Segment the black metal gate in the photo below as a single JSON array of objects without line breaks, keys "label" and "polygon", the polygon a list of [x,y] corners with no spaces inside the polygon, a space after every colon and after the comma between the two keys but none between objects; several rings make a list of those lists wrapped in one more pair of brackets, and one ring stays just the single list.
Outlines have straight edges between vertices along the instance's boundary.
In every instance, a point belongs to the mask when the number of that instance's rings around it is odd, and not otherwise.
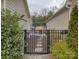
[{"label": "black metal gate", "polygon": [[37,54],[35,53],[41,54],[45,54],[50,53],[50,46],[51,42],[57,41],[61,41],[64,40],[68,31],[66,30],[41,30],[43,31],[39,30],[32,31],[30,30],[25,30],[24,33],[25,31],[24,43],[25,41],[24,46],[25,44],[24,49],[24,53],[27,54],[35,54],[33,53]]},{"label": "black metal gate", "polygon": [[34,31],[28,30],[27,32],[25,29],[25,39],[24,37],[25,41],[25,45],[24,50],[25,53],[28,53],[33,54],[31,53],[35,54],[34,53],[46,54],[50,52],[49,50],[49,46],[48,46],[50,43],[47,38],[48,38],[47,33],[47,31],[36,31],[38,30]]}]

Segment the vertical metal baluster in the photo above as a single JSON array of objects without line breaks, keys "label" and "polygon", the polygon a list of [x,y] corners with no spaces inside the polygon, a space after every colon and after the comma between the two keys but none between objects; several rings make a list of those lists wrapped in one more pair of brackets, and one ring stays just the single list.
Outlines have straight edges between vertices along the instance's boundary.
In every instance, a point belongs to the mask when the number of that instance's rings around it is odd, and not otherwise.
[{"label": "vertical metal baluster", "polygon": [[53,30],[53,40],[55,43],[55,30]]},{"label": "vertical metal baluster", "polygon": [[[52,34],[52,30],[50,30],[50,47],[53,47],[51,45],[53,41]],[[51,53],[51,52],[50,51],[50,53]]]},{"label": "vertical metal baluster", "polygon": [[62,30],[60,30],[60,38],[62,41]]},{"label": "vertical metal baluster", "polygon": [[56,38],[59,43],[58,34],[58,30],[56,30],[56,34],[57,38]]},{"label": "vertical metal baluster", "polygon": [[58,38],[60,42],[59,33],[59,29],[58,31]]},{"label": "vertical metal baluster", "polygon": [[58,40],[60,41],[59,34],[59,29],[57,32],[58,36]]},{"label": "vertical metal baluster", "polygon": [[33,53],[33,42],[34,44],[33,39],[33,34],[35,33],[32,33],[31,41],[30,45],[31,43],[31,53]]},{"label": "vertical metal baluster", "polygon": [[61,33],[62,37],[61,42],[63,39],[63,29],[62,31],[62,35]]},{"label": "vertical metal baluster", "polygon": [[[38,39],[35,37],[36,42],[35,43],[37,47],[36,48],[37,50],[38,46],[37,45]],[[39,31],[37,30],[36,31],[38,36]],[[36,51],[36,52],[37,52],[38,51]]]},{"label": "vertical metal baluster", "polygon": [[[29,49],[31,54],[32,52],[32,36],[33,32],[30,37],[31,39],[30,40],[30,44],[29,42],[30,46],[29,48],[31,49]],[[31,33],[31,30],[30,31]]]},{"label": "vertical metal baluster", "polygon": [[[42,47],[43,48],[42,54],[44,52],[45,49],[45,47],[44,47],[44,37],[43,37],[43,29],[41,34],[42,36],[41,38],[43,42]],[[42,38],[43,37],[43,38]]]},{"label": "vertical metal baluster", "polygon": [[57,38],[56,38],[59,43],[58,34],[58,30],[56,30],[56,34]]},{"label": "vertical metal baluster", "polygon": [[[27,29],[25,35],[26,37],[26,39],[27,41],[24,42],[29,42],[28,41],[28,37],[29,39]],[[28,45],[26,48],[26,54],[28,50]],[[26,44],[27,44],[28,43],[26,43]]]},{"label": "vertical metal baluster", "polygon": [[43,34],[44,34],[42,29],[42,35],[41,39],[43,40],[40,41],[43,41],[42,46],[43,49],[42,54],[45,50],[45,48],[44,44],[45,46],[44,39],[45,39]]},{"label": "vertical metal baluster", "polygon": [[63,40],[64,40],[65,34],[65,30],[63,30],[64,32],[63,36]]},{"label": "vertical metal baluster", "polygon": [[45,31],[46,36],[45,34],[46,40],[46,54],[48,51],[48,40],[47,35],[47,31]]},{"label": "vertical metal baluster", "polygon": [[25,30],[25,40],[26,46],[25,44],[26,48],[26,53],[27,51],[27,30]]},{"label": "vertical metal baluster", "polygon": [[62,41],[63,39],[64,29],[63,31],[62,29],[63,34],[62,32]]},{"label": "vertical metal baluster", "polygon": [[60,29],[59,31],[59,40],[61,40],[61,36],[60,38],[61,35],[60,34]]},{"label": "vertical metal baluster", "polygon": [[59,36],[59,30],[57,30],[58,37],[57,35],[58,41],[60,41]]},{"label": "vertical metal baluster", "polygon": [[56,41],[55,36],[55,29],[54,32],[54,43]]},{"label": "vertical metal baluster", "polygon": [[53,38],[53,30],[49,31],[51,32],[51,36],[50,34],[51,38],[52,43],[54,39]]},{"label": "vertical metal baluster", "polygon": [[[36,44],[35,46],[36,40],[35,39],[35,35],[34,35],[33,40],[33,50],[34,48],[33,53],[35,52]],[[35,34],[36,33],[34,29],[34,34]]]},{"label": "vertical metal baluster", "polygon": [[55,30],[56,34],[56,36],[55,36],[57,41],[59,41],[57,37],[58,37],[57,30]]},{"label": "vertical metal baluster", "polygon": [[25,53],[25,29],[24,31],[24,55]]},{"label": "vertical metal baluster", "polygon": [[[62,41],[63,39],[63,35],[64,33],[62,33]],[[61,31],[63,32],[63,30]]]},{"label": "vertical metal baluster", "polygon": [[[49,34],[48,32],[49,36],[48,34],[49,39],[48,44],[49,42],[48,49],[48,53],[50,53],[50,46],[51,42],[50,35],[50,30],[48,30]],[[48,40],[48,39],[47,38],[47,40]]]},{"label": "vertical metal baluster", "polygon": [[27,37],[28,43],[28,45],[27,52],[31,51],[29,49],[30,44],[29,46],[30,40],[30,36],[29,31],[28,29],[27,32],[28,34],[26,35],[29,35],[28,39]]},{"label": "vertical metal baluster", "polygon": [[29,44],[32,44],[32,48],[30,49],[32,49],[31,53],[34,53],[35,49],[35,31],[33,31],[32,36],[32,42]]},{"label": "vertical metal baluster", "polygon": [[[29,41],[29,36],[28,29],[26,34],[27,38],[26,37],[27,41],[25,41],[29,44],[29,43],[28,39]],[[27,50],[26,54],[28,51],[29,45],[28,45],[26,49],[27,49]]]},{"label": "vertical metal baluster", "polygon": [[61,29],[60,31],[60,41],[61,39]]},{"label": "vertical metal baluster", "polygon": [[53,32],[52,34],[53,30],[50,30],[50,34],[51,44],[53,41]]},{"label": "vertical metal baluster", "polygon": [[62,34],[61,32],[61,40],[62,42],[62,38],[63,30],[61,30]]}]

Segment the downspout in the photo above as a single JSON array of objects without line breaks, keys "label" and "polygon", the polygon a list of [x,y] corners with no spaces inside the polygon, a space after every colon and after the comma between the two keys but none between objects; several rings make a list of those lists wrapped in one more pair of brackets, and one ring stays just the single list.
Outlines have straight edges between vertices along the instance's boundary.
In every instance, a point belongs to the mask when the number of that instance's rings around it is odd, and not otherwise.
[{"label": "downspout", "polygon": [[25,7],[25,11],[26,9],[27,17],[30,19],[26,21],[29,22],[27,23],[31,25],[29,25],[31,29],[32,24],[32,20],[30,14],[28,5],[27,0],[23,0]]},{"label": "downspout", "polygon": [[28,19],[29,17],[30,19],[30,14],[27,2],[27,0],[23,0],[25,7]]}]

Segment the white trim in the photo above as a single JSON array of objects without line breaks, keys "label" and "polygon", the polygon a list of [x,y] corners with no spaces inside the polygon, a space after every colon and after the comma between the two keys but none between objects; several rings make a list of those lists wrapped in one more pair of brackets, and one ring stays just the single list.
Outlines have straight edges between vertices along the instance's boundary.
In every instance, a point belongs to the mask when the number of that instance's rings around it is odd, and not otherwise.
[{"label": "white trim", "polygon": [[6,0],[3,0],[3,6],[4,4],[3,8],[6,9]]}]

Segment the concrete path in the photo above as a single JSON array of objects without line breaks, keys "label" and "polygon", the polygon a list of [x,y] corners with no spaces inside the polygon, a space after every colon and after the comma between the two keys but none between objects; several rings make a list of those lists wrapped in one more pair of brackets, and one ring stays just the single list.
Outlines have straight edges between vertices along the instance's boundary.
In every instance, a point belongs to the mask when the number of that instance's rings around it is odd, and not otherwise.
[{"label": "concrete path", "polygon": [[23,57],[23,59],[53,59],[51,54],[25,54]]}]

